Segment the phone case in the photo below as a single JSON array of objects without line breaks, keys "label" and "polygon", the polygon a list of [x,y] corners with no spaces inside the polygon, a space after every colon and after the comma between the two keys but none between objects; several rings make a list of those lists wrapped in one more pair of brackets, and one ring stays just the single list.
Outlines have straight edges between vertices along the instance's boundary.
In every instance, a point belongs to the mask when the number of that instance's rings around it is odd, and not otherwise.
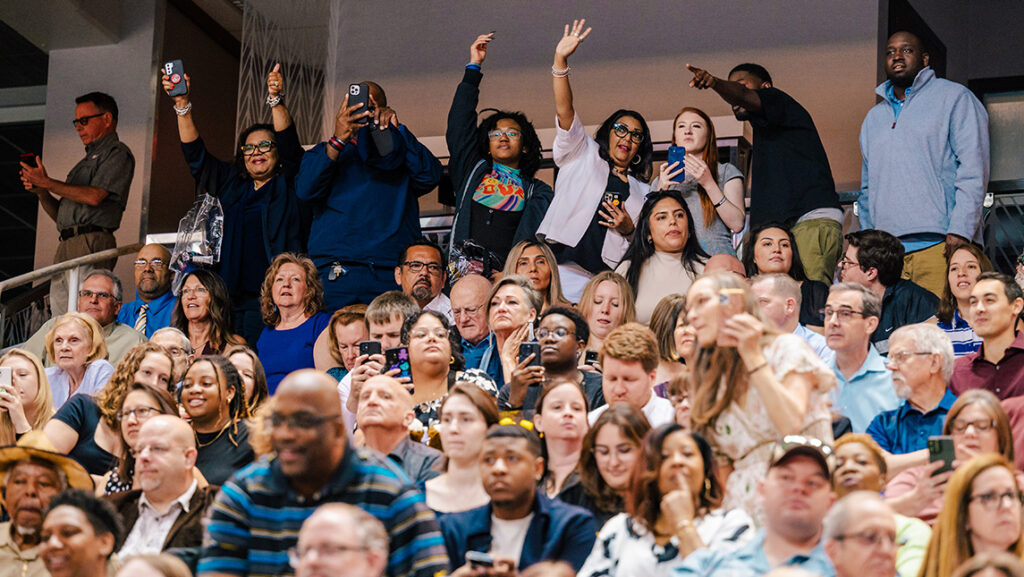
[{"label": "phone case", "polygon": [[397,369],[401,372],[396,377],[412,377],[408,349],[405,347],[395,347],[397,348],[388,349],[385,354],[385,358],[388,371]]},{"label": "phone case", "polygon": [[359,349],[360,355],[366,355],[381,354],[382,350],[381,345],[379,341],[364,341],[359,344]]},{"label": "phone case", "polygon": [[[358,109],[354,112],[358,114],[368,110],[372,111],[371,104],[369,98],[369,89],[367,85],[363,84],[351,84],[349,87],[349,98],[348,103],[350,107],[359,104],[363,104],[363,108]],[[360,119],[357,123],[361,125],[367,125],[371,119],[367,116]]]},{"label": "phone case", "polygon": [[188,93],[187,83],[184,76],[185,75],[182,60],[178,59],[164,64],[163,71],[174,85],[171,91],[167,92],[169,96],[174,96],[183,95]]},{"label": "phone case", "polygon": [[534,357],[527,366],[541,366],[540,351],[540,345],[536,342],[525,342],[520,344],[518,361],[521,363],[531,354],[535,355]]}]

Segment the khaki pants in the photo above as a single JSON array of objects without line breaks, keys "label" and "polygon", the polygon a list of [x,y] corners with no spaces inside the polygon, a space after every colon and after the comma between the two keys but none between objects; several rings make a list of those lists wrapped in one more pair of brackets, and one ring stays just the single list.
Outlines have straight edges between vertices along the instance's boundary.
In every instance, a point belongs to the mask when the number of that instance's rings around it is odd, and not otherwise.
[{"label": "khaki pants", "polygon": [[843,241],[841,224],[834,219],[811,219],[797,223],[792,229],[806,277],[810,280],[817,280],[831,286],[836,264],[839,259]]},{"label": "khaki pants", "polygon": [[904,265],[902,278],[910,280],[927,289],[941,298],[945,285],[947,264],[944,253],[945,249],[945,242],[940,242],[933,246],[906,254],[904,258]]},{"label": "khaki pants", "polygon": [[[54,259],[55,263],[63,262],[79,257],[116,247],[116,241],[112,233],[98,231],[78,235],[59,243]],[[79,287],[68,287],[69,270],[63,274],[56,275],[51,279],[50,302],[51,316],[56,317],[67,312],[68,295],[69,289],[77,291]],[[99,262],[87,267],[78,267],[80,283],[87,272],[95,268],[100,268],[112,270],[116,263],[116,259]]]}]

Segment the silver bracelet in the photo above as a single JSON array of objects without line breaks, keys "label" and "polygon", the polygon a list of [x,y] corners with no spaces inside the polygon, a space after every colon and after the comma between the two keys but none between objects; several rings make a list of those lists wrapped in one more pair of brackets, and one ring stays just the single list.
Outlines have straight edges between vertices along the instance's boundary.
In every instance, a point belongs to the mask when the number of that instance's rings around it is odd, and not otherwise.
[{"label": "silver bracelet", "polygon": [[559,70],[552,66],[551,70],[552,76],[558,78],[562,78],[567,77],[571,67],[567,66],[564,70]]},{"label": "silver bracelet", "polygon": [[726,203],[728,199],[727,198],[724,194],[723,195],[722,199],[721,199],[713,205],[716,209],[720,207]]},{"label": "silver bracelet", "polygon": [[274,107],[278,106],[281,102],[283,93],[276,96],[271,96],[268,94],[266,102],[270,107]]},{"label": "silver bracelet", "polygon": [[185,106],[180,108],[176,104],[173,108],[178,116],[183,116],[189,113],[192,109],[192,103],[188,102]]}]

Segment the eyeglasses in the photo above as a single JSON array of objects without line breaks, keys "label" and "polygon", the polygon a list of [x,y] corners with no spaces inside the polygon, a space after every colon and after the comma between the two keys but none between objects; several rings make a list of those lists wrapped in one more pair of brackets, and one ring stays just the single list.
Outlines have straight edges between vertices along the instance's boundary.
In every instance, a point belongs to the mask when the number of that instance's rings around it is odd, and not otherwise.
[{"label": "eyeglasses", "polygon": [[959,419],[954,419],[951,426],[951,430],[956,433],[962,433],[966,432],[967,428],[973,426],[977,432],[984,432],[995,426],[994,420],[990,419],[981,419],[970,421]]},{"label": "eyeglasses", "polygon": [[290,428],[295,429],[311,430],[318,427],[327,422],[337,419],[341,415],[335,414],[321,416],[306,412],[299,412],[289,415],[282,415],[278,413],[271,413],[265,421],[268,429],[275,429],[286,425]]},{"label": "eyeglasses", "polygon": [[539,340],[544,339],[550,336],[556,339],[563,339],[567,336],[574,333],[568,329],[560,327],[553,330],[549,330],[545,328],[538,329],[535,334]]},{"label": "eyeglasses", "polygon": [[518,130],[513,129],[499,130],[501,129],[488,132],[488,138],[491,140],[495,140],[500,139],[503,135],[510,140],[514,140],[519,138],[521,134]]},{"label": "eyeglasses", "polygon": [[93,298],[117,300],[115,296],[110,293],[103,291],[94,291],[84,289],[80,290],[78,294],[80,298],[91,299]]},{"label": "eyeglasses", "polygon": [[139,407],[135,409],[125,410],[119,411],[116,415],[116,420],[119,422],[124,421],[132,417],[133,417],[140,422],[146,420],[155,413],[157,413],[161,410],[153,407]]},{"label": "eyeglasses", "polygon": [[896,533],[870,531],[870,530],[858,533],[854,533],[834,536],[833,539],[840,541],[845,540],[854,540],[864,546],[875,547],[883,543],[888,546],[894,546],[898,544]]},{"label": "eyeglasses", "polygon": [[431,330],[425,329],[414,329],[410,331],[410,338],[418,340],[426,339],[427,337],[431,335],[440,340],[446,340],[449,336],[449,330],[442,327],[439,327]]},{"label": "eyeglasses", "polygon": [[323,544],[316,547],[295,547],[289,548],[287,552],[290,564],[295,567],[305,558],[315,552],[318,558],[331,557],[336,557],[346,553],[367,551],[369,549],[364,546],[340,545],[332,544]]},{"label": "eyeglasses", "polygon": [[430,275],[440,276],[443,270],[440,264],[436,263],[426,263],[419,261],[407,261],[402,264],[414,273],[419,273],[426,267]]},{"label": "eyeglasses", "polygon": [[201,286],[194,288],[186,288],[181,290],[181,294],[186,297],[194,294],[197,296],[201,296],[209,294],[209,290],[205,287]]},{"label": "eyeglasses", "polygon": [[860,310],[860,311],[849,308],[841,308],[837,309],[825,308],[818,311],[819,314],[822,315],[825,321],[830,320],[835,314],[841,323],[848,322],[855,315],[864,315],[864,311]]},{"label": "eyeglasses", "polygon": [[471,316],[476,314],[484,305],[479,305],[474,307],[466,307],[459,309],[453,309],[452,313],[454,318],[458,318],[464,315]]},{"label": "eyeglasses", "polygon": [[860,263],[850,260],[844,255],[837,264],[840,268],[844,270],[852,266],[860,266]]},{"label": "eyeglasses", "polygon": [[252,156],[258,153],[267,153],[276,147],[276,142],[265,140],[255,144],[243,144],[240,148],[244,156]]},{"label": "eyeglasses", "polygon": [[103,116],[107,112],[102,112],[97,114],[80,117],[73,120],[73,126],[76,127],[80,126],[84,127],[88,125],[91,119],[96,118]]},{"label": "eyeglasses", "polygon": [[897,353],[890,353],[889,358],[889,364],[896,365],[901,365],[907,362],[912,356],[929,356],[935,353],[926,352],[902,351]]},{"label": "eyeglasses", "polygon": [[1022,495],[1020,491],[1008,491],[1001,493],[997,493],[993,490],[985,493],[969,496],[969,502],[979,502],[984,509],[989,510],[994,510],[1004,505],[1005,503],[1011,506],[1018,506],[1022,504]]},{"label": "eyeglasses", "polygon": [[628,126],[622,123],[615,123],[612,128],[616,135],[621,138],[629,135],[631,141],[637,145],[645,141],[645,135],[643,131],[638,129],[631,131]]},{"label": "eyeglasses", "polygon": [[150,266],[155,270],[159,270],[167,267],[167,263],[162,259],[158,258],[153,259],[148,261],[144,259],[139,259],[133,262],[136,269],[144,269],[148,266]]}]

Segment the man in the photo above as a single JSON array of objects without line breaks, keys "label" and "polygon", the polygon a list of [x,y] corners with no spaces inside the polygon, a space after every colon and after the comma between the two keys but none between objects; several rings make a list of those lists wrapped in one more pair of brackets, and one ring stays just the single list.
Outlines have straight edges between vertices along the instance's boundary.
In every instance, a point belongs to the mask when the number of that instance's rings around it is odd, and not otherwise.
[{"label": "man", "polygon": [[850,494],[837,501],[824,520],[824,532],[825,550],[834,565],[836,577],[897,577],[897,526],[892,510],[876,492],[860,491]]},{"label": "man", "polygon": [[830,284],[842,245],[842,214],[827,156],[811,116],[796,100],[774,87],[769,72],[760,65],[747,63],[736,66],[729,74],[728,81],[716,78],[705,70],[686,65],[694,75],[690,86],[700,89],[712,89],[731,105],[737,119],[750,121],[753,128],[753,152],[751,186],[750,226],[771,222],[781,222],[791,227],[807,277]]},{"label": "man", "polygon": [[97,577],[108,577],[115,565],[112,561],[115,545],[121,541],[124,532],[117,514],[109,503],[94,496],[91,490],[74,489],[63,492],[53,497],[45,514],[42,529],[40,555],[46,568],[52,576]]},{"label": "man", "polygon": [[400,265],[393,260],[403,248],[421,236],[417,198],[436,188],[442,173],[441,164],[405,125],[400,124],[394,110],[390,109],[383,89],[375,83],[365,82],[359,86],[369,91],[370,110],[350,104],[347,94],[337,116],[333,137],[305,153],[296,180],[296,194],[302,200],[315,205],[309,240],[309,251],[320,271],[328,310],[335,310],[354,302],[367,302],[395,286],[387,270]]},{"label": "man", "polygon": [[607,404],[590,411],[588,418],[591,426],[608,406],[616,402],[624,402],[643,412],[652,427],[672,422],[676,413],[670,401],[653,394],[659,360],[659,352],[656,337],[646,326],[634,322],[624,324],[612,331],[604,341],[599,356],[599,361],[603,371],[602,386],[604,399]]},{"label": "man", "polygon": [[711,256],[705,265],[703,274],[710,274],[723,271],[727,272],[731,272],[746,280],[746,272],[741,262],[736,256],[724,253],[720,253]]},{"label": "man", "polygon": [[[40,158],[36,156],[34,166],[21,162],[21,178],[25,189],[36,194],[43,210],[56,222],[60,240],[54,259],[56,263],[117,247],[113,232],[118,229],[126,206],[135,166],[135,160],[129,148],[119,141],[117,133],[118,109],[115,99],[105,93],[92,92],[76,98],[74,126],[85,148],[86,156],[71,169],[65,182],[50,178]],[[52,281],[50,304],[53,317],[67,312],[68,292],[66,275],[57,275]],[[116,258],[93,265],[99,268],[112,269],[116,263]]]},{"label": "man", "polygon": [[833,577],[835,572],[823,548],[822,522],[835,499],[831,484],[829,456],[832,452],[816,439],[790,437],[778,443],[774,448],[766,478],[758,484],[758,492],[764,511],[764,524],[750,543],[732,553],[704,548],[692,553],[676,571],[676,575],[763,575],[780,566],[796,566],[825,577]]},{"label": "man", "polygon": [[361,388],[357,416],[357,425],[364,437],[364,445],[390,458],[415,482],[422,483],[441,474],[438,465],[443,458],[442,452],[410,439],[409,427],[416,418],[412,397],[406,388],[393,378],[381,374],[368,379]]},{"label": "man", "polygon": [[486,311],[488,298],[492,287],[490,282],[483,275],[470,274],[462,277],[451,287],[450,296],[453,318],[462,340],[462,351],[467,369],[476,368],[483,370],[494,378],[494,373],[502,373],[500,354],[494,350],[496,340],[489,327]]},{"label": "man", "polygon": [[383,577],[388,557],[388,535],[384,525],[370,514],[357,507],[342,503],[328,503],[320,507],[302,524],[296,548],[290,554],[297,577],[317,577],[329,575],[333,577]]},{"label": "man", "polygon": [[777,273],[757,275],[751,282],[751,289],[757,299],[762,314],[782,331],[796,334],[805,340],[824,362],[831,364],[835,354],[828,346],[823,336],[807,328],[799,322],[802,297],[798,283],[789,275]]},{"label": "man", "polygon": [[180,556],[194,561],[198,556],[203,534],[202,521],[219,488],[207,485],[200,489],[194,473],[197,454],[195,435],[189,424],[176,416],[158,415],[146,420],[138,432],[135,450],[135,473],[136,485],[132,490],[107,496],[124,521],[127,536],[118,553],[122,557],[141,554],[155,554],[172,549]]},{"label": "man", "polygon": [[904,260],[904,247],[895,236],[881,230],[862,230],[845,235],[849,245],[839,265],[841,281],[858,283],[868,288],[881,299],[881,310],[878,326],[870,338],[880,353],[884,355],[889,351],[888,339],[893,331],[901,326],[924,322],[934,317],[940,300],[934,294],[911,281],[901,278]]},{"label": "man", "polygon": [[422,493],[409,483],[408,477],[371,450],[352,447],[348,441],[347,429],[338,412],[337,382],[324,373],[307,369],[291,373],[279,385],[266,421],[272,449],[277,456],[272,460],[261,460],[242,469],[225,483],[213,504],[197,574],[203,577],[230,575],[292,576],[287,550],[296,544],[300,524],[323,503],[343,502],[359,506],[384,523],[390,535],[388,577],[432,577],[449,565],[433,513],[426,507]]},{"label": "man", "polygon": [[989,178],[989,150],[988,117],[983,104],[964,86],[935,76],[935,72],[929,67],[930,57],[920,38],[910,32],[900,31],[890,37],[886,48],[885,69],[888,80],[876,88],[875,93],[883,99],[870,110],[862,124],[860,142],[863,161],[861,193],[857,201],[861,229],[880,229],[899,237],[906,251],[902,276],[924,287],[936,295],[941,295],[945,284],[947,259],[957,247],[980,237],[982,206]]},{"label": "man", "polygon": [[189,338],[179,329],[172,327],[167,327],[158,330],[153,333],[150,341],[163,347],[168,351],[171,356],[174,363],[174,374],[177,378],[181,379],[194,358],[194,352]]},{"label": "man", "polygon": [[45,577],[49,576],[39,556],[43,515],[53,497],[69,487],[92,490],[94,484],[85,469],[75,461],[56,452],[52,444],[42,431],[30,431],[19,439],[17,445],[0,449],[0,484],[3,488],[5,510],[11,520],[0,524],[0,577]]},{"label": "man", "polygon": [[[122,302],[123,289],[119,278],[110,271],[102,269],[92,270],[81,284],[77,306],[77,310],[94,318],[102,326],[106,342],[109,363],[116,366],[129,349],[138,344],[146,341],[146,337],[129,326],[115,321]],[[20,347],[32,352],[42,359],[45,366],[53,366],[53,361],[47,356],[45,344],[47,334],[54,326],[58,317],[55,316],[48,321]]]},{"label": "man", "polygon": [[977,335],[982,338],[983,343],[977,352],[966,355],[956,360],[949,388],[958,396],[968,389],[979,388],[988,390],[1001,399],[1024,395],[1024,333],[1018,332],[1024,301],[1024,293],[1011,276],[1000,273],[986,272],[980,275],[971,293],[969,320]]},{"label": "man", "polygon": [[140,250],[134,263],[134,275],[136,287],[136,299],[124,304],[119,311],[117,320],[151,339],[154,332],[170,325],[172,312],[177,301],[171,290],[171,276],[168,267],[171,255],[164,246],[157,244],[148,244]]},{"label": "man", "polygon": [[883,411],[897,409],[899,400],[893,389],[891,374],[885,364],[885,360],[869,340],[878,323],[879,309],[879,297],[863,286],[849,281],[832,286],[824,309],[825,335],[828,346],[836,353],[831,365],[837,378],[837,389],[833,396],[834,408],[850,420],[854,432],[862,434],[875,416]]},{"label": "man", "polygon": [[420,238],[404,248],[399,258],[399,264],[395,268],[395,282],[400,286],[403,293],[412,297],[422,310],[429,310],[441,313],[454,323],[451,301],[442,291],[447,281],[447,266],[444,255],[437,244],[425,238]]},{"label": "man", "polygon": [[541,455],[540,440],[532,430],[515,424],[493,426],[487,433],[481,450],[480,472],[484,487],[491,499],[490,504],[463,512],[445,515],[440,522],[452,572],[465,564],[467,551],[490,553],[498,564],[521,571],[540,561],[566,561],[578,572],[594,546],[598,527],[590,512],[546,496],[537,485],[544,472],[544,459]]}]

